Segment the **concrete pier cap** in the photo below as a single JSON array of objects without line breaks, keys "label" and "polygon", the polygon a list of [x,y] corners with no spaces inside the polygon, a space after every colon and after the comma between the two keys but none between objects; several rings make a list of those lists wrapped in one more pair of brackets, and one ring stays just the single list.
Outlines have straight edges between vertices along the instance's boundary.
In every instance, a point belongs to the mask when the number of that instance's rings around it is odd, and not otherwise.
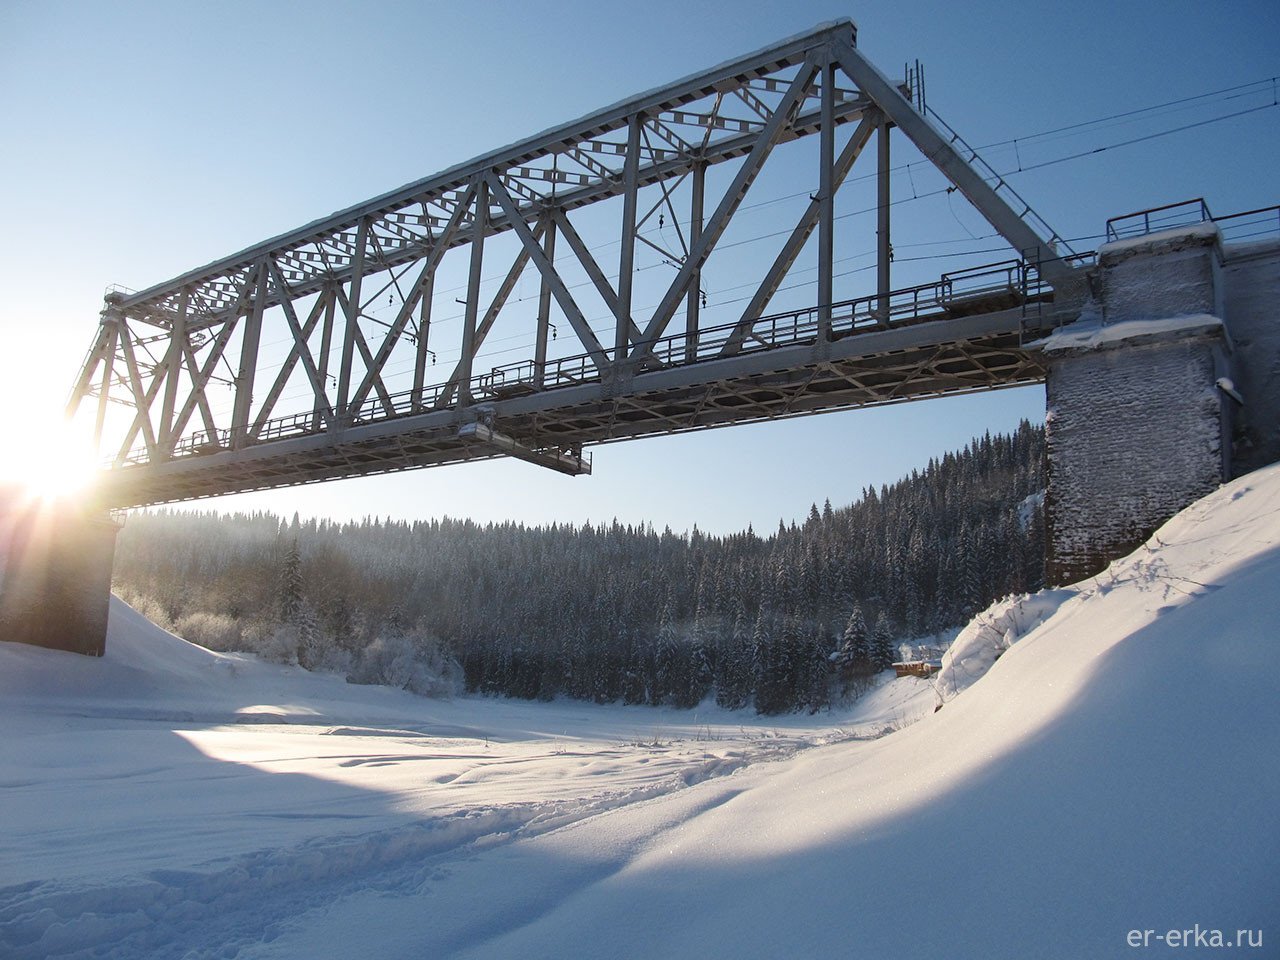
[{"label": "concrete pier cap", "polygon": [[1224,311],[1224,298],[1222,281],[1223,245],[1221,230],[1211,220],[1106,243],[1097,251],[1103,324],[1145,320],[1162,320],[1185,315],[1206,314],[1222,318]]},{"label": "concrete pier cap", "polygon": [[1201,223],[1109,243],[1099,250],[1094,299],[1077,320],[1031,346],[1041,354],[1047,372],[1046,389],[1048,580],[1055,586],[1075,582],[1101,572],[1109,562],[1134,550],[1172,515],[1211,491],[1230,476],[1231,420],[1234,404],[1220,384],[1230,385],[1231,342],[1223,318],[1221,235],[1214,223]]},{"label": "concrete pier cap", "polygon": [[123,517],[102,507],[90,496],[51,498],[39,497],[17,488],[0,488],[0,641],[18,642],[99,657],[104,654],[115,541]]}]

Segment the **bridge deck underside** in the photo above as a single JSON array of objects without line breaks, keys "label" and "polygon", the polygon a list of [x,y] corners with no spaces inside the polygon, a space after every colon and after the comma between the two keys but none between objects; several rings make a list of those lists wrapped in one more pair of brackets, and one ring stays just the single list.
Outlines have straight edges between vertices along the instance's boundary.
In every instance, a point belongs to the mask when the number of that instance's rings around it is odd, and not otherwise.
[{"label": "bridge deck underside", "polygon": [[[659,434],[667,434],[1043,382],[1044,371],[1035,354],[1024,346],[1052,326],[1046,316],[1029,325],[1025,310],[1012,310],[931,322],[825,343],[811,341],[771,350],[635,374],[626,380],[598,381],[487,401],[496,429],[531,449],[566,449]],[[477,419],[476,407],[428,412],[347,427],[339,434],[327,431],[231,450],[194,455],[164,463],[128,466],[109,472],[103,497],[113,506],[138,506],[493,458],[502,452],[457,435],[460,427]]]}]

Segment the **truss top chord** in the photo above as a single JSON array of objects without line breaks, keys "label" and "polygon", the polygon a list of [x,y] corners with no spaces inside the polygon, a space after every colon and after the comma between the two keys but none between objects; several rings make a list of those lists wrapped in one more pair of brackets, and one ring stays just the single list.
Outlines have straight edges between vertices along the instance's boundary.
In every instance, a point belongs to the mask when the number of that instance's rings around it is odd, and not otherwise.
[{"label": "truss top chord", "polygon": [[316,237],[354,228],[363,217],[392,211],[395,207],[428,194],[464,189],[469,180],[487,170],[519,165],[603,133],[625,127],[628,117],[638,112],[673,109],[700,98],[747,84],[752,79],[802,62],[810,49],[831,38],[856,44],[856,26],[850,18],[826,22],[786,40],[667,85],[620,101],[579,119],[552,128],[434,175],[405,185],[214,262],[126,297],[122,305],[129,307],[153,300],[176,288],[208,281],[253,264],[266,255],[277,255]]}]

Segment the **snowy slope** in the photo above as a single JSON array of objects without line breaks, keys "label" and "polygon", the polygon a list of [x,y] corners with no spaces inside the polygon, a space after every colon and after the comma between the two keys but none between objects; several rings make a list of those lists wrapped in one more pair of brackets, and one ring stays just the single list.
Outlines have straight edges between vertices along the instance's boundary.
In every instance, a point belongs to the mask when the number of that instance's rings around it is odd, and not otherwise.
[{"label": "snowy slope", "polygon": [[107,655],[102,660],[0,642],[0,719],[8,734],[0,748],[0,956],[45,957],[99,948],[114,956],[177,955],[260,939],[266,919],[301,910],[321,891],[363,886],[384,869],[416,868],[425,857],[453,854],[486,837],[527,836],[732,773],[746,765],[785,758],[818,743],[874,736],[932,708],[931,690],[915,681],[887,683],[853,710],[838,716],[763,718],[708,707],[695,711],[480,699],[436,701],[200,648],[168,634],[113,598]]},{"label": "snowy slope", "polygon": [[[113,610],[112,664],[0,644],[0,718],[11,732],[0,748],[0,956],[450,957],[1099,957],[1131,955],[1130,930],[1261,930],[1265,945],[1234,954],[1273,957],[1280,930],[1280,682],[1271,663],[1280,607],[1280,467],[1231,483],[1172,520],[1142,549],[1078,588],[991,612],[949,659],[982,678],[955,684],[938,714],[930,686],[914,680],[876,690],[855,715],[760,722],[707,709],[696,716],[634,708],[476,700],[436,703],[198,650]],[[995,635],[1001,655],[980,651]]]}]

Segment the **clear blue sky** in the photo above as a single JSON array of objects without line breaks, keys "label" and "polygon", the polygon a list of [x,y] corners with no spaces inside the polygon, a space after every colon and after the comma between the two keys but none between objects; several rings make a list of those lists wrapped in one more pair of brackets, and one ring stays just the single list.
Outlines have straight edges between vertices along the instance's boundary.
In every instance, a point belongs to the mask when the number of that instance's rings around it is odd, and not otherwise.
[{"label": "clear blue sky", "polygon": [[[908,58],[926,63],[929,103],[974,145],[1024,139],[992,150],[990,160],[1005,171],[1263,104],[1259,98],[1213,101],[1036,140],[1032,134],[1280,75],[1280,8],[1273,2],[898,3],[857,6],[826,2],[466,3],[82,3],[9,1],[0,10],[0,204],[6,225],[0,243],[0,396],[6,408],[5,456],[16,455],[16,423],[60,406],[93,333],[105,285],[149,286],[380,192],[839,16],[857,20],[860,50],[895,78]],[[801,517],[811,502],[854,500],[864,484],[890,481],[985,430],[1005,430],[1044,413],[1042,391],[1029,389],[597,447],[594,477],[569,479],[518,462],[465,465],[208,502],[204,506],[323,515],[471,516],[479,520],[621,520],[724,531]],[[1089,249],[1108,216],[1203,194],[1217,213],[1280,202],[1280,108],[1261,111],[1014,176],[1012,182],[1061,234]],[[901,207],[899,280],[913,281],[906,243],[952,242],[920,250],[983,249],[988,227],[954,199]],[[750,260],[707,278],[713,304],[750,277]],[[744,230],[789,229],[786,202],[753,210]],[[874,235],[851,221],[836,255],[864,252]],[[865,293],[873,272],[843,277],[837,295]],[[808,188],[761,180],[752,200]],[[948,267],[920,263],[921,280]],[[898,139],[895,160],[915,159]],[[913,189],[900,175],[894,191]]]}]

